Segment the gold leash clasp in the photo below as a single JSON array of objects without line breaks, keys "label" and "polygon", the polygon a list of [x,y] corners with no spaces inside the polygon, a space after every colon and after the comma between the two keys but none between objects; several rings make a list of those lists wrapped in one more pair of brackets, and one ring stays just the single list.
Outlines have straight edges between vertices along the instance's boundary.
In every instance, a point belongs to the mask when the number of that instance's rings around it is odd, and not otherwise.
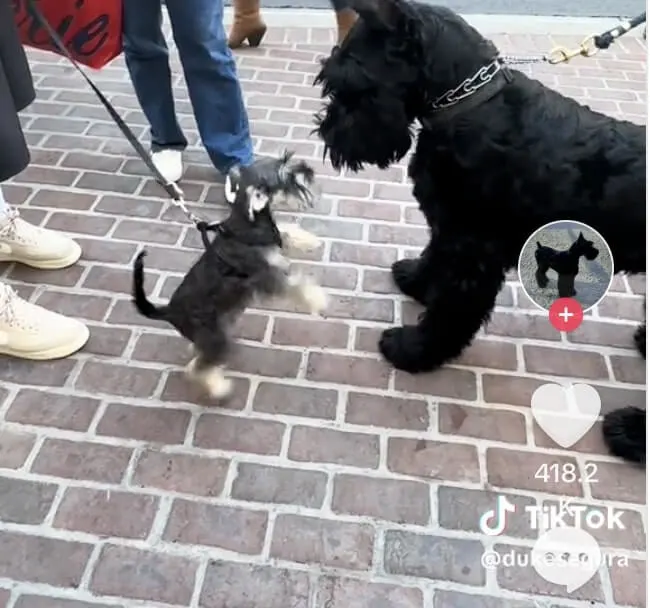
[{"label": "gold leash clasp", "polygon": [[595,44],[595,40],[597,35],[593,34],[585,38],[577,48],[571,49],[563,46],[559,46],[552,49],[548,55],[547,60],[549,64],[556,65],[562,63],[566,63],[577,56],[590,57],[596,55],[600,49]]}]

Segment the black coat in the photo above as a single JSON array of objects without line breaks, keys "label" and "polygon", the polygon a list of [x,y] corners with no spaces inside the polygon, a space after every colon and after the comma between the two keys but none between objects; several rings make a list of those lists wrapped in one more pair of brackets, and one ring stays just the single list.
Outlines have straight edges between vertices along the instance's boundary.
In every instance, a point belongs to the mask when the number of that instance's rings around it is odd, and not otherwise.
[{"label": "black coat", "polygon": [[7,180],[20,172],[28,165],[30,158],[29,152],[18,117],[18,112],[31,104],[35,97],[33,82],[26,56],[16,30],[13,11],[9,0],[0,0],[0,143],[0,182]]}]

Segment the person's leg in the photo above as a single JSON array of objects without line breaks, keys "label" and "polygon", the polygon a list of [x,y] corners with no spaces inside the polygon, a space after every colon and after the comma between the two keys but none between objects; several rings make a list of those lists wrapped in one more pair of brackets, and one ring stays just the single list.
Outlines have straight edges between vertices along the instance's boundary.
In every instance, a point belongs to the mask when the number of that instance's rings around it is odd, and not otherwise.
[{"label": "person's leg", "polygon": [[167,6],[199,132],[204,146],[217,170],[224,174],[235,165],[247,166],[253,163],[254,155],[247,114],[233,56],[229,48],[223,22],[223,0],[167,0]]},{"label": "person's leg", "polygon": [[250,47],[255,47],[259,46],[266,32],[267,28],[260,15],[260,0],[233,0],[234,17],[230,33],[228,39],[228,44],[230,48],[237,48],[242,46],[246,39]]},{"label": "person's leg", "polygon": [[353,26],[357,19],[357,13],[348,6],[347,0],[331,0],[331,4],[336,16],[337,28],[337,44],[341,44]]},{"label": "person's leg", "polygon": [[[165,178],[174,182],[179,180],[182,175],[181,151],[187,147],[187,141],[178,122],[175,110],[168,50],[162,30],[162,11],[161,0],[123,0],[123,39],[126,64],[139,102],[151,128],[151,143],[154,162]],[[191,5],[193,0],[184,0]]]}]

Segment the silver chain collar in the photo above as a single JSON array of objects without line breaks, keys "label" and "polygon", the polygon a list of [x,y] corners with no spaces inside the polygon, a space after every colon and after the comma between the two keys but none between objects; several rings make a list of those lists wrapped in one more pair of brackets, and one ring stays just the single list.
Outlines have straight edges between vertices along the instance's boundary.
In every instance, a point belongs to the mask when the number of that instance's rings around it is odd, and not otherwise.
[{"label": "silver chain collar", "polygon": [[434,101],[430,106],[432,110],[436,111],[448,108],[455,105],[464,99],[471,96],[478,90],[490,83],[503,67],[503,61],[499,56],[489,64],[481,68],[473,75],[464,80],[460,85],[455,88],[448,91]]}]

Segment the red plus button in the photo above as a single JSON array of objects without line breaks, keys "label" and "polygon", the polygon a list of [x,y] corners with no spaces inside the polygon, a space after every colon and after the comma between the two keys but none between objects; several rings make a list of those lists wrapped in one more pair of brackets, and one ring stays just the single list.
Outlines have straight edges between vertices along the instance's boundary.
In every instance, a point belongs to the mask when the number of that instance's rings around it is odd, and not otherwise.
[{"label": "red plus button", "polygon": [[561,298],[553,302],[549,310],[549,320],[553,327],[559,331],[568,332],[574,331],[579,327],[583,320],[583,310],[580,304],[577,300],[570,298]]}]

